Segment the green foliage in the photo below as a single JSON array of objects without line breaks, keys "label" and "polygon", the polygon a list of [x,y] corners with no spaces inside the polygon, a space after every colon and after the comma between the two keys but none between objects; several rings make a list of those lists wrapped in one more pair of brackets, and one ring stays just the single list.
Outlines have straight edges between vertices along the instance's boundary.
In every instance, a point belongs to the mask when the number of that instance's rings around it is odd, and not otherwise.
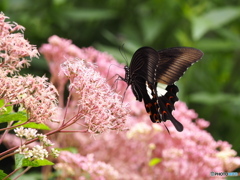
[{"label": "green foliage", "polygon": [[[20,125],[26,122],[28,118],[27,117],[27,113],[22,111],[16,112],[12,112],[13,108],[14,107],[9,105],[2,113],[0,116],[0,123],[3,123],[8,122],[8,123],[12,121],[16,121],[17,122],[12,125],[15,126]],[[23,127],[28,128],[38,129],[45,130],[50,130],[50,129],[47,125],[40,123],[33,122],[29,122],[26,124],[22,125]],[[2,100],[0,100],[0,105],[1,107],[4,103],[4,101]]]},{"label": "green foliage", "polygon": [[[4,171],[0,170],[0,179],[2,179],[7,176],[6,172],[5,174]],[[5,179],[8,180],[10,180],[10,178]]]},{"label": "green foliage", "polygon": [[[15,113],[11,112],[11,113],[0,115],[0,123],[6,122],[17,121],[26,121],[27,119],[26,113],[22,112],[19,112]],[[21,124],[20,122],[19,124]]]},{"label": "green foliage", "polygon": [[240,16],[240,7],[223,7],[225,8],[215,9],[214,9],[201,15],[197,17],[193,17],[192,19],[193,39],[198,40],[206,33],[211,30],[215,30],[219,28],[237,18]]},{"label": "green foliage", "polygon": [[[49,128],[47,125],[40,123],[30,122],[21,126],[24,126],[22,127],[35,129],[44,130],[50,130],[50,126]],[[14,124],[12,125],[14,126],[19,125],[25,122],[26,121],[19,121]]]},{"label": "green foliage", "polygon": [[23,165],[24,155],[20,154],[15,154],[14,158],[15,160],[15,168],[17,169],[23,167]]},{"label": "green foliage", "polygon": [[52,163],[52,162],[45,159],[43,160],[31,160],[24,158],[24,155],[20,154],[15,154],[15,168],[18,169],[18,168],[31,166],[32,167],[37,167],[50,165],[54,165],[54,163]]},{"label": "green foliage", "polygon": [[50,165],[54,165],[54,163],[52,163],[52,162],[45,159],[43,160],[33,160],[33,161],[26,159],[24,159],[22,163],[22,166],[25,167],[31,166],[32,167],[37,167]]}]

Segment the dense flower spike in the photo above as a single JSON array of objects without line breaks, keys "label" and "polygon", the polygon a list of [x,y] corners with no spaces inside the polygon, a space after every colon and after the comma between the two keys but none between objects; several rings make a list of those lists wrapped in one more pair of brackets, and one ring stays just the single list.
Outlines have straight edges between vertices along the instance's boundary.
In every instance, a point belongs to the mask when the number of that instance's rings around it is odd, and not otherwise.
[{"label": "dense flower spike", "polygon": [[4,14],[0,12],[0,56],[1,60],[0,65],[1,68],[0,77],[2,77],[8,74],[14,74],[12,73],[17,72],[20,70],[25,66],[29,66],[29,61],[27,57],[33,58],[34,57],[38,57],[39,55],[38,51],[34,45],[30,45],[28,41],[24,39],[24,35],[23,34],[18,32],[19,31],[23,32],[25,28],[21,26],[16,23],[12,23],[6,22],[5,21],[8,17],[4,16]]},{"label": "dense flower spike", "polygon": [[114,130],[124,130],[125,126],[126,116],[128,112],[126,105],[122,104],[120,96],[112,91],[104,78],[101,77],[100,74],[93,69],[93,65],[82,60],[76,59],[65,61],[61,66],[61,70],[70,81],[69,90],[73,93],[72,104],[75,100],[78,107],[78,114],[76,119],[84,119],[84,122],[87,127],[89,132],[94,133],[101,133],[109,129]]}]

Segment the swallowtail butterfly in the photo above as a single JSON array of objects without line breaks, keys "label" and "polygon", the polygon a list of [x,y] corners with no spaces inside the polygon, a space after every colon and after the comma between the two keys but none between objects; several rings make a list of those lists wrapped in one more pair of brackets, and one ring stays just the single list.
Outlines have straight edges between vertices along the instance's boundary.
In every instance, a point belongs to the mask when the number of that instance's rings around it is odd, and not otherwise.
[{"label": "swallowtail butterfly", "polygon": [[173,117],[172,112],[174,109],[174,103],[179,100],[176,94],[178,91],[178,87],[174,84],[192,64],[202,58],[203,54],[200,50],[194,48],[186,47],[178,47],[165,49],[157,51],[150,47],[142,47],[137,50],[134,54],[129,67],[127,66],[124,67],[125,71],[125,78],[119,77],[124,81],[130,86],[131,84],[132,91],[138,101],[144,101],[146,110],[150,116],[151,121],[155,123],[165,122],[166,120],[170,120],[178,131],[183,131],[183,125]]}]

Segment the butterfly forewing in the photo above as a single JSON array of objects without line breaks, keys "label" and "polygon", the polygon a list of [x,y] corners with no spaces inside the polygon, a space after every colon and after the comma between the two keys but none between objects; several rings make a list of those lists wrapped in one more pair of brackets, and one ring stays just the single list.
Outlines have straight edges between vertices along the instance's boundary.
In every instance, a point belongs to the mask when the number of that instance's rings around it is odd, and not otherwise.
[{"label": "butterfly forewing", "polygon": [[[152,72],[154,71],[154,68],[158,62],[158,61],[155,60],[159,58],[158,52],[155,50],[149,47],[142,47],[135,52],[132,58],[130,65],[128,69],[129,71],[128,73],[129,77],[125,77],[124,81],[125,81],[130,85],[132,86],[132,90],[137,100],[141,101],[144,96],[145,98],[149,95],[147,93],[146,82],[154,82],[154,76]],[[147,101],[149,101],[149,100],[145,100]]]},{"label": "butterfly forewing", "polygon": [[158,82],[166,84],[172,84],[177,81],[190,66],[197,61],[202,58],[203,54],[200,50],[194,48],[182,47],[178,47],[176,48],[170,48],[158,51],[160,59],[158,62],[157,75]]},{"label": "butterfly forewing", "polygon": [[152,48],[148,47],[141,47],[143,48],[139,48],[134,54],[132,58],[131,63],[129,67],[129,72],[132,76],[134,78],[141,77],[148,82],[153,83],[154,83],[154,72],[158,63],[159,55],[157,51]]}]

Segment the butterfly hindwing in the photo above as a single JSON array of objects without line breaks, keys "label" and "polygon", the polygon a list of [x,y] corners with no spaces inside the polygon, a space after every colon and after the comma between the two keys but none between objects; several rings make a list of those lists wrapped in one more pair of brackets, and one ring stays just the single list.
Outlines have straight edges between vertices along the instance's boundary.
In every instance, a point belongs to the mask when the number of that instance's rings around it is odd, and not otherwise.
[{"label": "butterfly hindwing", "polygon": [[176,85],[168,85],[166,89],[167,91],[167,92],[164,96],[160,96],[158,97],[158,101],[160,105],[160,112],[162,115],[162,119],[165,123],[166,120],[170,120],[178,131],[182,131],[183,130],[183,126],[180,122],[176,120],[172,114],[172,111],[175,109],[174,104],[177,100],[178,102],[178,98],[176,94],[178,91],[178,89]]},{"label": "butterfly hindwing", "polygon": [[182,124],[175,119],[172,114],[172,112],[175,108],[174,107],[174,103],[178,100],[178,96],[177,98],[176,94],[178,91],[178,89],[176,85],[168,85],[165,90],[166,91],[165,94],[163,94],[159,95],[157,89],[156,85],[154,86],[150,85],[152,84],[147,84],[147,89],[148,87],[151,91],[151,99],[149,95],[142,98],[144,98],[145,106],[146,110],[150,116],[151,121],[155,123],[160,123],[161,121],[165,122],[168,120],[170,120],[178,131],[182,131],[184,129],[183,128]]}]

